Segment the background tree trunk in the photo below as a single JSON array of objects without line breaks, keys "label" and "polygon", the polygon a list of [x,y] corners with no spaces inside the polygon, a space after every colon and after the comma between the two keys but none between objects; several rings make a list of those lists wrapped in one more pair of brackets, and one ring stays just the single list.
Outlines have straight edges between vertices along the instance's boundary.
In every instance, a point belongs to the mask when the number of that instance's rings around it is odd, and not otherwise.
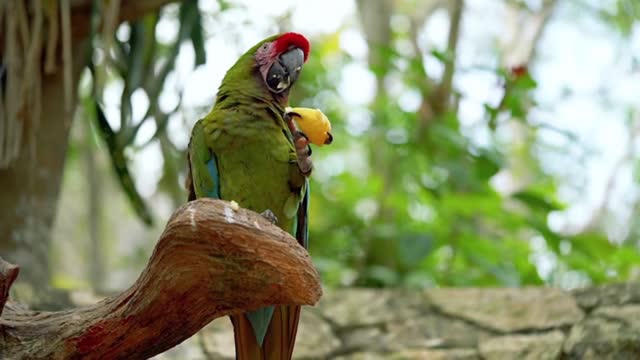
[{"label": "background tree trunk", "polygon": [[[0,187],[2,191],[0,202],[3,214],[0,218],[0,254],[9,261],[18,264],[31,264],[35,265],[24,269],[18,283],[22,285],[28,285],[29,290],[25,294],[32,294],[38,297],[44,296],[49,285],[50,276],[49,265],[50,232],[56,213],[58,195],[60,190],[73,113],[66,112],[63,73],[59,72],[52,75],[42,75],[42,115],[36,128],[31,124],[27,124],[18,158],[7,169],[0,169]],[[77,43],[73,48],[73,79],[78,79],[80,72],[84,65],[85,48],[84,43]],[[73,101],[75,105],[75,92],[73,92]]]},{"label": "background tree trunk", "polygon": [[98,159],[90,122],[85,122],[83,131],[84,141],[84,152],[86,177],[88,193],[87,199],[89,230],[89,247],[88,256],[90,260],[89,267],[89,276],[91,285],[96,293],[102,292],[104,288],[105,268],[104,245],[102,239],[102,215],[104,183],[99,175],[99,168],[96,163]]},{"label": "background tree trunk", "polygon": [[[76,90],[81,71],[85,67],[88,53],[86,49],[90,26],[91,0],[60,2],[60,8],[69,7],[69,27],[65,29],[65,17],[50,24],[49,33],[54,26],[63,44],[67,40],[66,44],[56,46],[37,41],[30,45],[36,54],[44,54],[44,48],[55,55],[53,63],[60,64],[65,45],[69,46],[71,59],[64,58],[65,71],[55,71],[55,66],[51,64],[35,67],[40,71],[41,87],[41,108],[39,112],[27,106],[20,115],[24,128],[18,157],[5,167],[0,167],[0,208],[2,212],[0,219],[0,254],[10,262],[35,265],[23,269],[17,288],[19,295],[26,301],[48,302],[50,283],[49,255],[50,251],[50,231],[55,218],[73,114],[67,110],[76,108]],[[165,5],[171,0],[142,0],[122,2],[113,24],[104,24],[114,28],[122,21],[134,20]],[[34,28],[31,32],[43,31],[42,13],[26,15]],[[39,95],[28,91],[24,91],[16,97],[19,104],[31,104],[20,98]],[[17,8],[15,4],[6,8],[7,17],[14,16]],[[0,30],[0,44],[7,40],[8,34]],[[0,56],[4,56],[4,47],[0,45]],[[59,19],[56,11],[52,18]],[[11,77],[2,80],[12,81]]]}]

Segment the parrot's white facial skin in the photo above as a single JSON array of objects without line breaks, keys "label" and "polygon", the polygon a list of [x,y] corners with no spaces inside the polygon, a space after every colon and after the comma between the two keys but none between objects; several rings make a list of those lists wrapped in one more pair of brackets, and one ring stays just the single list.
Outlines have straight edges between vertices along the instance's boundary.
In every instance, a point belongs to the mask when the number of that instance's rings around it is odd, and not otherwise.
[{"label": "parrot's white facial skin", "polygon": [[299,34],[293,33],[286,33],[279,37],[275,40],[265,43],[258,47],[254,55],[256,63],[265,85],[269,91],[275,94],[280,94],[284,93],[291,88],[296,81],[308,56],[309,46],[308,40]]}]

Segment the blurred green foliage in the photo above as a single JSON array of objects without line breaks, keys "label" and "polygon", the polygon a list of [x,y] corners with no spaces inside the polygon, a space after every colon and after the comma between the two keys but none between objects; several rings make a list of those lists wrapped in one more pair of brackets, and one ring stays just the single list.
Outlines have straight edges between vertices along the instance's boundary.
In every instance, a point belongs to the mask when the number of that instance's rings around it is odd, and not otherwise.
[{"label": "blurred green foliage", "polygon": [[[529,122],[529,113],[536,108],[534,93],[539,84],[527,68],[507,68],[499,63],[489,70],[504,95],[499,103],[485,103],[481,126],[487,130],[489,141],[480,146],[461,130],[459,103],[464,95],[455,88],[443,98],[437,98],[438,82],[428,81],[423,56],[431,56],[445,68],[456,61],[456,53],[450,49],[430,48],[427,54],[408,54],[399,47],[414,40],[410,31],[393,31],[390,43],[378,49],[385,60],[378,66],[369,68],[382,85],[389,78],[400,80],[407,91],[419,94],[421,105],[417,111],[406,111],[394,96],[379,88],[372,103],[354,108],[344,104],[337,88],[343,68],[357,61],[340,49],[341,29],[313,40],[313,53],[291,98],[292,105],[321,108],[333,122],[334,144],[314,151],[315,172],[312,179],[310,252],[328,286],[403,286],[408,287],[558,284],[557,276],[572,274],[580,281],[596,283],[627,279],[640,261],[636,242],[612,243],[602,228],[590,228],[577,233],[563,233],[549,227],[549,215],[566,209],[559,199],[557,180],[544,171],[536,148],[539,144],[536,135],[542,125]],[[114,37],[116,52],[111,63],[94,63],[95,68],[110,67],[109,76],[123,79],[121,123],[119,130],[101,131],[117,172],[126,167],[126,150],[137,151],[146,145],[132,145],[136,132],[144,122],[155,121],[157,130],[149,141],[160,140],[164,161],[163,174],[158,192],[167,193],[178,203],[183,194],[178,180],[185,168],[184,149],[172,143],[166,134],[166,122],[171,114],[162,112],[158,106],[158,97],[167,74],[172,68],[181,43],[190,42],[194,48],[196,65],[205,62],[204,36],[196,2],[183,2],[175,16],[180,22],[179,35],[173,44],[159,44],[154,37],[159,14],[152,14],[133,24],[127,40]],[[627,36],[633,24],[637,24],[638,6],[634,1],[620,0],[611,11],[602,11],[602,18]],[[136,89],[144,89],[150,100],[149,110],[141,122],[132,121],[130,97]],[[498,191],[493,181],[499,173],[510,173],[518,182],[516,191]],[[97,84],[85,98],[98,100],[95,112],[87,111],[100,121],[101,83]],[[498,133],[515,125],[524,136],[516,142],[505,141]],[[540,261],[553,264],[551,273],[540,272]],[[362,130],[354,130],[350,122],[356,117],[363,123]],[[224,1],[218,12],[231,11],[235,6]],[[129,196],[137,208],[140,196]],[[147,221],[145,208],[137,212]],[[110,123],[99,121],[103,129]],[[133,191],[122,181],[125,191]]]}]

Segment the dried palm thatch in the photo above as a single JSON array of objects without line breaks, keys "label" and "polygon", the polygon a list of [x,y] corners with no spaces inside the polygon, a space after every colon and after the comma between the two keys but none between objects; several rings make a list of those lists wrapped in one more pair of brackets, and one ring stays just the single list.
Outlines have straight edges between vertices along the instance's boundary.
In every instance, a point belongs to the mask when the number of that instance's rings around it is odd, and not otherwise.
[{"label": "dried palm thatch", "polygon": [[[62,68],[64,73],[66,108],[68,113],[71,113],[72,86],[71,55],[70,0],[57,0],[41,1],[7,0],[0,3],[0,53],[3,59],[0,65],[0,169],[9,167],[18,156],[26,143],[31,147],[35,146],[34,136],[41,114],[42,77],[46,73],[50,74],[57,71],[57,49],[62,48]],[[59,45],[60,31],[62,35]],[[35,150],[29,152],[35,155]]]}]

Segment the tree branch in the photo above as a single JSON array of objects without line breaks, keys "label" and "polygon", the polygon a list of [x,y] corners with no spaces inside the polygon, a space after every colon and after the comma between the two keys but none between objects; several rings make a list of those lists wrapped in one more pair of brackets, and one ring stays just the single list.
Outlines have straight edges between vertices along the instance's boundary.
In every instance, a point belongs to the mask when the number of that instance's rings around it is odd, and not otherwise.
[{"label": "tree branch", "polygon": [[619,178],[620,174],[628,164],[632,164],[636,154],[635,155],[637,141],[640,136],[640,116],[637,120],[632,117],[630,120],[629,130],[627,134],[626,147],[622,157],[615,162],[605,184],[602,197],[598,206],[594,210],[586,222],[576,230],[572,231],[574,233],[583,233],[597,229],[602,222],[604,217],[607,213],[612,196],[616,186],[616,182]]},{"label": "tree branch", "polygon": [[437,115],[442,115],[450,106],[453,79],[455,71],[455,67],[457,46],[460,35],[461,20],[464,7],[464,0],[454,0],[450,14],[450,24],[447,42],[447,58],[442,79],[437,89],[430,100],[431,106]]},{"label": "tree branch", "polygon": [[526,16],[523,20],[520,16],[522,9],[516,4],[507,4],[507,11],[510,15],[508,18],[510,26],[509,37],[505,39],[502,48],[503,54],[501,62],[505,67],[511,67],[523,65],[527,65],[530,61],[534,59],[537,46],[549,20],[556,4],[556,0],[544,0],[540,10]]},{"label": "tree branch", "polygon": [[0,257],[0,315],[2,315],[2,311],[7,300],[9,295],[9,291],[11,286],[17,277],[19,272],[19,268],[15,265],[7,262]]},{"label": "tree branch", "polygon": [[[120,5],[117,24],[126,21],[133,21],[152,11],[156,10],[165,5],[172,2],[176,2],[178,0],[123,0]],[[71,10],[72,36],[74,40],[79,39],[84,39],[90,30],[90,25],[92,0],[71,0]]]},{"label": "tree branch", "polygon": [[[0,319],[0,358],[24,359],[63,358],[104,359],[144,359],[164,351],[187,339],[212,320],[222,316],[276,304],[315,304],[321,296],[320,280],[308,254],[289,234],[265,220],[262,216],[244,209],[235,210],[230,203],[218,200],[201,199],[189,203],[178,209],[170,219],[145,269],[132,287],[120,294],[89,307],[57,312],[35,312],[17,309],[9,303]],[[12,282],[3,283],[4,275],[0,280],[0,288]],[[0,266],[0,273],[4,273],[5,264]]]},{"label": "tree branch", "polygon": [[[436,85],[435,80],[429,77],[423,63],[423,52],[418,42],[419,30],[423,23],[437,10],[442,7],[447,5],[447,1],[432,1],[423,11],[423,16],[414,16],[410,23],[410,39],[419,64],[418,68],[419,76],[417,77],[422,99],[418,112],[419,117],[418,132],[418,138],[422,138],[425,130],[431,121],[437,116],[441,115],[450,108],[450,97],[452,90],[453,77],[455,73],[455,54],[460,33],[461,20],[464,7],[464,0],[456,0],[454,4],[449,4],[450,24],[447,42],[447,48],[446,53],[448,57],[441,82]],[[457,105],[452,108],[456,109]]]}]

